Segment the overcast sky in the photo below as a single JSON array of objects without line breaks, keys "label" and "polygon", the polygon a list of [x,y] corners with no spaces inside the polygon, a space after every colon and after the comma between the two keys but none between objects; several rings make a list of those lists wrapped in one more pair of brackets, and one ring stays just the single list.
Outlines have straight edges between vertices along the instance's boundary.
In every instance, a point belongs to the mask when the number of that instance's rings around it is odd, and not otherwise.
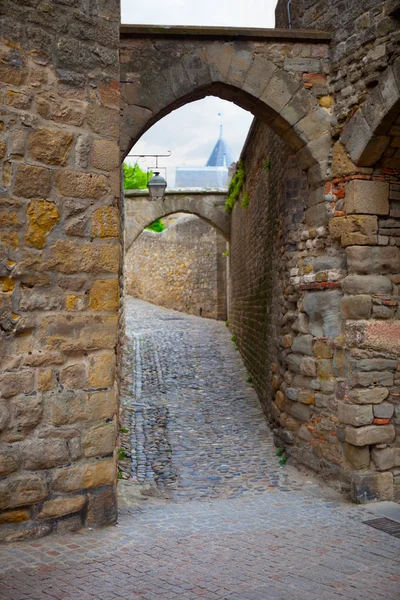
[{"label": "overcast sky", "polygon": [[[208,97],[201,100],[188,104],[166,116],[146,132],[130,152],[135,154],[166,153],[171,150],[171,158],[160,159],[160,164],[167,167],[167,179],[169,187],[174,186],[175,166],[200,166],[205,164],[219,136],[219,124],[223,123],[223,134],[235,158],[238,158],[252,120],[252,115],[231,103],[214,97]],[[275,22],[274,15],[276,0],[141,0],[122,0],[122,23],[139,24],[188,25],[248,27],[274,27]],[[142,159],[138,162],[144,168],[152,166],[152,161]]]}]

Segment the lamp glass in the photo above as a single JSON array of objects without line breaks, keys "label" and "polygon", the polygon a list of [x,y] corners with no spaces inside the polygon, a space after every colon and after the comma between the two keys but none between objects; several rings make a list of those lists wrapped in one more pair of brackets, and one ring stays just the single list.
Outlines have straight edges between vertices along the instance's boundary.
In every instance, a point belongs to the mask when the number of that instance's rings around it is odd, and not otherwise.
[{"label": "lamp glass", "polygon": [[152,199],[163,199],[164,195],[167,185],[167,183],[164,178],[160,176],[159,172],[155,172],[151,179],[149,180],[148,184],[149,194]]}]

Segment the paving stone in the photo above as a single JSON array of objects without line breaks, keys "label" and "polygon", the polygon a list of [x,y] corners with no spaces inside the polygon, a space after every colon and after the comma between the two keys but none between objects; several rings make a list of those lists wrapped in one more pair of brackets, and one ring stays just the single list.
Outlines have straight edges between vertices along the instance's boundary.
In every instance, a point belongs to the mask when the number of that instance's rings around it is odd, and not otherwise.
[{"label": "paving stone", "polygon": [[[223,323],[178,313],[127,298],[127,339],[122,382],[122,409],[128,433],[120,435],[132,457],[121,462],[130,481],[122,481],[118,525],[73,533],[74,520],[62,522],[61,533],[35,540],[12,542],[0,546],[0,598],[7,600],[173,600],[305,600],[398,600],[398,558],[400,540],[365,525],[361,522],[375,517],[368,509],[351,503],[288,462],[280,467],[272,436],[244,367]],[[101,496],[103,489],[88,491],[88,510],[92,512],[94,528],[100,506],[116,517],[115,504]],[[9,509],[5,514],[24,523],[24,510]],[[390,486],[390,482],[377,480],[375,473],[371,484]],[[310,411],[309,406],[296,402],[290,404]],[[365,458],[358,467],[368,468]],[[67,498],[83,501],[72,493]],[[63,495],[55,500],[62,507]],[[7,532],[7,520],[0,529]],[[134,490],[130,498],[125,489]]]}]

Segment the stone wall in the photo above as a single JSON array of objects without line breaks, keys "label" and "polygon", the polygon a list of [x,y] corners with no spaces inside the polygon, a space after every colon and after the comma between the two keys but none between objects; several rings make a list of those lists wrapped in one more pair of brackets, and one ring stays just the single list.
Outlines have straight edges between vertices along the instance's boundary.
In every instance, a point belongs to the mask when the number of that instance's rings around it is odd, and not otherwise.
[{"label": "stone wall", "polygon": [[[233,210],[230,270],[232,291],[230,321],[246,363],[275,432],[277,443],[285,446],[290,456],[326,475],[339,480],[356,501],[400,498],[400,447],[399,344],[400,334],[398,285],[400,281],[399,218],[398,204],[400,187],[398,140],[399,106],[386,115],[386,101],[380,103],[380,119],[391,122],[390,141],[385,137],[385,151],[372,168],[359,167],[352,162],[339,139],[345,124],[371,94],[371,87],[379,82],[383,92],[395,94],[396,81],[392,88],[382,85],[381,71],[393,62],[395,77],[398,73],[397,45],[398,13],[388,14],[388,4],[370,1],[350,3],[346,12],[342,3],[305,1],[292,2],[293,27],[325,27],[333,32],[329,72],[319,75],[303,71],[305,86],[313,88],[320,104],[332,112],[332,148],[325,186],[310,192],[285,144],[262,124],[255,125],[244,153],[249,207],[246,211],[238,203]],[[287,2],[279,2],[277,26],[285,26]]]},{"label": "stone wall", "polygon": [[[333,134],[338,137],[343,125],[369,96],[379,82],[383,71],[400,56],[399,32],[400,22],[400,0],[353,0],[349,2],[339,2],[335,0],[296,0],[291,3],[292,27],[299,28],[325,29],[332,32],[332,38],[330,50],[330,67],[326,77],[321,77],[316,74],[303,75],[309,79],[308,84],[315,88],[320,88],[324,95],[334,94],[334,111],[338,122]],[[393,125],[398,129],[392,133],[395,138],[386,150],[382,160],[381,166],[400,169],[400,164],[398,123]],[[288,22],[287,7],[287,0],[279,0],[276,10],[276,27],[287,27]],[[383,106],[386,100],[381,97],[377,101]]]},{"label": "stone wall", "polygon": [[181,216],[160,234],[145,230],[132,245],[125,259],[125,275],[127,292],[136,297],[158,305],[199,316],[226,320],[226,268],[227,258],[224,254],[228,245],[220,233],[196,216]]},{"label": "stone wall", "polygon": [[77,0],[40,3],[36,0],[2,1],[0,60],[0,176],[0,539],[12,540],[79,528],[83,524],[94,526],[116,521],[116,475],[117,399],[115,383],[115,351],[118,327],[120,254],[119,178],[119,1],[115,0]]},{"label": "stone wall", "polygon": [[[290,456],[327,477],[337,479],[360,502],[374,497],[389,498],[399,494],[398,469],[400,465],[399,429],[400,424],[399,329],[398,291],[400,259],[399,242],[400,223],[397,202],[399,187],[397,174],[378,171],[333,179],[320,196],[308,192],[306,179],[289,150],[266,125],[255,123],[243,155],[247,179],[242,194],[248,193],[248,207],[244,209],[238,201],[233,209],[230,260],[231,290],[229,321],[268,418],[273,426],[277,444],[286,446]],[[309,226],[322,206],[327,214],[326,226]]]}]

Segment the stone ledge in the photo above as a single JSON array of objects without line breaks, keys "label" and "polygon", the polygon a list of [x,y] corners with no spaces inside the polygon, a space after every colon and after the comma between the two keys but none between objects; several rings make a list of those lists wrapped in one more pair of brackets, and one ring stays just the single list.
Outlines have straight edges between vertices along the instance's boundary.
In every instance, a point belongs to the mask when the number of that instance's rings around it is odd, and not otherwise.
[{"label": "stone ledge", "polygon": [[[164,195],[167,196],[184,195],[182,196],[201,195],[221,195],[226,196],[228,192],[228,189],[216,188],[208,188],[204,189],[200,188],[172,188],[166,190]],[[135,190],[129,189],[124,191],[124,197],[148,197],[150,198],[148,190],[144,189]]]},{"label": "stone ledge", "polygon": [[331,32],[323,30],[307,29],[251,28],[215,27],[209,26],[205,27],[199,26],[184,26],[136,25],[122,24],[120,27],[120,37],[182,37],[221,38],[234,38],[239,39],[244,38],[280,40],[310,43],[318,43],[322,42],[329,43],[332,36]]}]

